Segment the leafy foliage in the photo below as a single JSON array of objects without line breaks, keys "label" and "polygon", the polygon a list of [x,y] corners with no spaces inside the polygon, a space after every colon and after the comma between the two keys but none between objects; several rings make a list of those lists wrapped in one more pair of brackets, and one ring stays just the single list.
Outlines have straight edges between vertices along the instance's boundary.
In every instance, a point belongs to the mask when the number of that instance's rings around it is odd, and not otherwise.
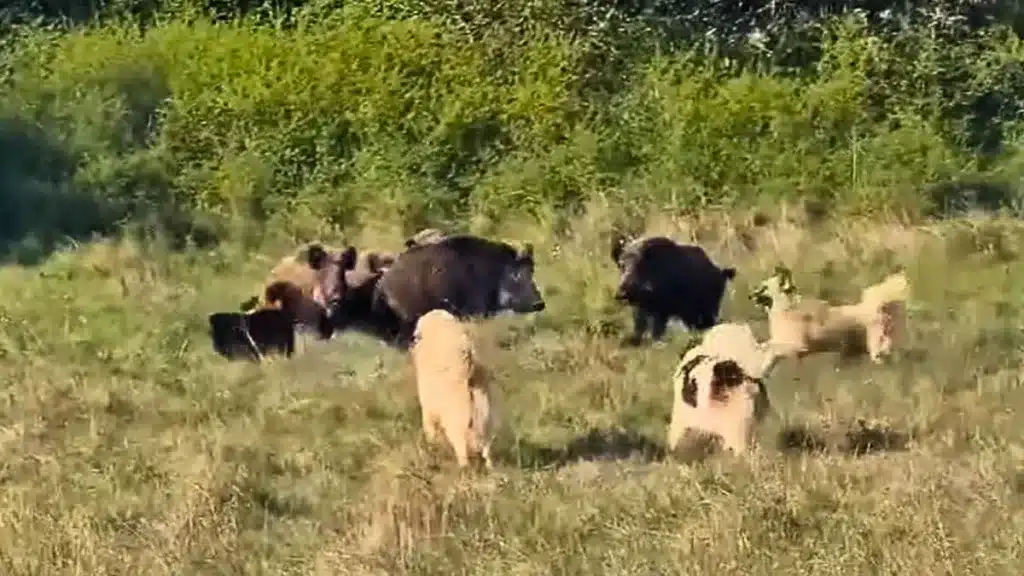
[{"label": "leafy foliage", "polygon": [[[653,205],[671,211],[743,204],[767,205],[810,198],[832,210],[933,215],[953,206],[970,208],[980,185],[987,206],[1014,206],[1018,193],[1024,62],[1016,4],[992,2],[800,2],[779,8],[759,3],[530,0],[444,2],[436,0],[270,3],[113,1],[99,5],[101,20],[88,25],[25,24],[9,6],[0,72],[7,89],[0,102],[4,213],[9,215],[3,241],[44,246],[132,222],[185,236],[258,238],[268,228],[302,236],[351,227],[367,214],[391,217],[405,226],[498,219],[515,213],[566,214],[597,195],[623,205]],[[20,5],[20,15],[84,17],[78,4]]]}]

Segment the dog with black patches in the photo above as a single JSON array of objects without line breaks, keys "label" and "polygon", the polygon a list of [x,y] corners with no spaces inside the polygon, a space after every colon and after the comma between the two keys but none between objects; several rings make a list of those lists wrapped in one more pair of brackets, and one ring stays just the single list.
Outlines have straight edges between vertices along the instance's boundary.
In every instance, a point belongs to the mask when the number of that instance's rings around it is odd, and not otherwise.
[{"label": "dog with black patches", "polygon": [[634,327],[629,343],[635,345],[640,343],[648,331],[655,342],[663,338],[670,318],[677,318],[690,330],[705,331],[716,324],[727,282],[735,278],[736,268],[718,268],[704,250],[697,246],[680,244],[664,236],[645,237],[629,241],[617,234],[612,241],[610,254],[619,271],[619,279],[615,299],[633,307]]},{"label": "dog with black patches", "polygon": [[745,452],[753,438],[755,429],[764,419],[771,407],[764,381],[777,362],[778,356],[770,346],[757,342],[748,324],[719,324],[707,332],[701,343],[689,349],[679,363],[672,379],[673,393],[673,411],[667,437],[667,447],[670,452],[677,449],[688,431],[694,431],[719,438],[725,449],[737,454]]}]

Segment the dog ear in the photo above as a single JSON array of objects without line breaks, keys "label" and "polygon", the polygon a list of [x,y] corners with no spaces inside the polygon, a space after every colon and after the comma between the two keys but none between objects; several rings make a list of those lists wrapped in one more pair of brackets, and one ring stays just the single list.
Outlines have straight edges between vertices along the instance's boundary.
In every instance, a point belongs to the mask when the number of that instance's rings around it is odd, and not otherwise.
[{"label": "dog ear", "polygon": [[718,362],[713,366],[711,388],[713,397],[717,396],[729,389],[737,387],[742,384],[745,375],[741,367],[734,360],[724,360]]},{"label": "dog ear", "polygon": [[692,375],[687,374],[684,378],[681,395],[683,402],[695,408],[697,407],[697,390],[698,388],[696,380]]},{"label": "dog ear", "polygon": [[[693,407],[697,407],[697,394],[698,388],[696,380],[692,373],[696,366],[708,357],[703,354],[698,354],[685,363],[681,363],[674,376],[674,381],[678,386],[681,380],[681,387],[680,394],[683,402]],[[694,348],[691,345],[690,349]],[[686,353],[684,352],[684,358]]]}]

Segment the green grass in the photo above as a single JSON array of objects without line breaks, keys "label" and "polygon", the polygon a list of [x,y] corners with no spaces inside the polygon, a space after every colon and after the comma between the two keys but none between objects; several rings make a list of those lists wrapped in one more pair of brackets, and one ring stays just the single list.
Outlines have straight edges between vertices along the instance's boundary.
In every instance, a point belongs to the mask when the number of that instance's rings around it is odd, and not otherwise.
[{"label": "green grass", "polygon": [[[801,27],[772,50],[802,54],[784,69],[765,64],[782,58],[704,55],[684,37],[660,46],[640,20],[597,26],[607,12],[599,1],[585,3],[592,14],[577,22],[575,2],[511,2],[499,15],[475,1],[463,27],[447,3],[320,2],[289,26],[163,12],[145,27],[113,20],[62,30],[26,26],[0,39],[0,284],[0,539],[1,574],[679,574],[895,573],[1020,574],[1024,541],[1024,427],[1021,379],[1024,227],[1006,217],[972,216],[979,209],[1018,209],[1022,198],[1024,43],[1004,25],[969,30],[950,20],[883,33],[852,17]],[[252,294],[276,259],[311,239],[396,250],[408,234],[426,225],[469,231],[537,245],[538,277],[549,308],[537,316],[500,318],[483,324],[481,342],[504,395],[505,422],[493,475],[459,474],[448,451],[424,447],[409,362],[396,352],[352,333],[264,366],[230,364],[213,355],[205,330],[208,312],[232,309]],[[615,275],[606,249],[612,228],[663,233],[699,243],[738,272],[723,318],[749,320],[763,339],[767,326],[745,293],[781,261],[805,293],[845,301],[902,263],[913,285],[910,349],[890,365],[838,364],[833,354],[782,364],[768,387],[777,412],[758,433],[760,448],[748,456],[689,463],[657,458],[671,408],[670,376],[689,337],[676,325],[666,344],[623,350],[629,314],[613,302]],[[145,233],[108,240],[125,226]],[[407,9],[421,18],[383,18]]]},{"label": "green grass", "polygon": [[[885,367],[862,361],[840,366],[830,354],[782,364],[768,385],[776,412],[758,433],[758,449],[743,457],[718,456],[702,462],[650,459],[663,440],[671,406],[670,375],[688,337],[677,325],[666,343],[639,349],[620,348],[629,317],[610,300],[616,276],[605,250],[610,214],[595,208],[557,241],[539,226],[510,226],[501,237],[538,244],[538,278],[549,308],[535,317],[504,317],[481,323],[481,346],[497,375],[507,424],[498,442],[498,466],[492,474],[457,472],[450,452],[423,444],[410,366],[402,355],[355,334],[307,346],[295,359],[258,366],[230,364],[214,356],[204,332],[207,312],[233,306],[250,293],[287,245],[245,260],[235,251],[172,253],[154,246],[106,241],[59,253],[37,269],[8,266],[0,272],[0,368],[5,385],[0,408],[0,568],[4,574],[82,573],[87,574],[720,574],[1017,574],[1024,564],[1022,345],[1024,227],[1002,220],[951,221],[919,228],[855,221],[818,227],[781,218],[760,228],[738,215],[682,221],[648,218],[646,229],[702,242],[716,259],[741,271],[724,306],[724,319],[751,321],[762,338],[767,325],[746,298],[746,291],[780,261],[790,266],[803,293],[845,300],[898,264],[906,264],[913,288],[910,350]],[[356,239],[363,247],[398,247],[402,235],[371,232]]]}]

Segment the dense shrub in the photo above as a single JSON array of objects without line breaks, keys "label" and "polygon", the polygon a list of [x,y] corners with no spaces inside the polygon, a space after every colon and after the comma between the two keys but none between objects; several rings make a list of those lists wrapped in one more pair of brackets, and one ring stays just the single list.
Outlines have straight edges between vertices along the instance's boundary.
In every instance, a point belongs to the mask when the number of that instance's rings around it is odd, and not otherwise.
[{"label": "dense shrub", "polygon": [[[165,14],[145,21],[112,18],[88,26],[54,29],[39,24],[7,27],[0,70],[5,88],[0,104],[0,240],[12,246],[43,246],[134,222],[184,235],[259,237],[267,228],[302,236],[352,226],[367,216],[394,218],[410,227],[435,222],[569,212],[596,194],[625,206],[683,211],[709,205],[768,205],[811,197],[837,211],[895,211],[912,216],[932,214],[957,201],[1006,205],[1015,202],[1020,174],[1024,48],[1009,16],[994,9],[967,22],[946,15],[886,24],[878,7],[838,16],[806,9],[764,21],[762,12],[726,34],[706,10],[688,15],[662,6],[616,3],[555,1],[495,3],[395,2],[310,2],[281,22],[261,17],[227,18],[236,7],[209,13],[213,3],[111,3],[138,13],[160,7]],[[753,48],[737,39],[761,28],[776,34]],[[703,27],[722,50],[691,41]]]}]

